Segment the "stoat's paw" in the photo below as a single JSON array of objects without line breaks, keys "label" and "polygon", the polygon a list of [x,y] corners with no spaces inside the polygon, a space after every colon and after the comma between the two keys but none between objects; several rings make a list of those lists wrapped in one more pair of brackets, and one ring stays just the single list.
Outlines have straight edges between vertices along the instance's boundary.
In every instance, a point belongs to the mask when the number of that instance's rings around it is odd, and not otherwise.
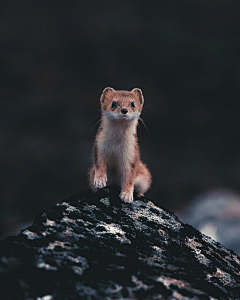
[{"label": "stoat's paw", "polygon": [[95,174],[94,179],[94,186],[96,189],[105,187],[107,184],[107,175],[97,176],[99,175]]},{"label": "stoat's paw", "polygon": [[120,195],[121,200],[126,203],[132,203],[133,201],[133,193],[130,194],[125,192],[121,192]]}]

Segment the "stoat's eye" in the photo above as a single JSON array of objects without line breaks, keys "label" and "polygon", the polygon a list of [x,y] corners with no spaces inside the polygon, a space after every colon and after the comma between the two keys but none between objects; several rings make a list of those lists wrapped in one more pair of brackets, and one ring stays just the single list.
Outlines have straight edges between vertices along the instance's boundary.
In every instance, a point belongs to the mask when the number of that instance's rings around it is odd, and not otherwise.
[{"label": "stoat's eye", "polygon": [[117,106],[117,103],[114,101],[113,100],[111,107],[114,108]]},{"label": "stoat's eye", "polygon": [[131,102],[131,105],[134,109],[135,107],[135,103],[133,102]]}]

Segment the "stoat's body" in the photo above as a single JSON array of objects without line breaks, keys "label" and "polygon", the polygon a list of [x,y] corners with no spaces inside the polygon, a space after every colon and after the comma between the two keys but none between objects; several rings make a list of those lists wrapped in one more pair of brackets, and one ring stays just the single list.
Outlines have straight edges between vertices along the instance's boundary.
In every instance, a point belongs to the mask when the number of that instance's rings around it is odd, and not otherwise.
[{"label": "stoat's body", "polygon": [[91,189],[95,192],[99,189],[111,184],[116,184],[122,187],[120,198],[125,202],[133,202],[133,190],[141,195],[148,190],[151,184],[151,176],[146,166],[141,162],[136,132],[138,121],[143,105],[144,99],[140,89],[133,89],[131,92],[127,91],[116,91],[111,88],[106,88],[101,97],[102,118],[100,127],[96,136],[93,152],[93,166],[89,173],[89,180]]}]

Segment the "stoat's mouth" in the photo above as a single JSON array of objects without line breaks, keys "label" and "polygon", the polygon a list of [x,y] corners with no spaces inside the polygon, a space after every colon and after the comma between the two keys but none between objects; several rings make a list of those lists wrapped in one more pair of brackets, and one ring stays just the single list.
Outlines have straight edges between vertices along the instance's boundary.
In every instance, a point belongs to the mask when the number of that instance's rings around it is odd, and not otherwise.
[{"label": "stoat's mouth", "polygon": [[135,119],[135,117],[131,114],[116,114],[114,119],[117,120],[125,120],[130,121]]},{"label": "stoat's mouth", "polygon": [[131,119],[131,116],[126,114],[121,114],[117,115],[119,119]]},{"label": "stoat's mouth", "polygon": [[113,113],[109,111],[105,111],[105,113],[106,117],[110,120],[125,120],[130,121],[134,120],[138,118],[140,114],[139,112],[135,113],[130,113],[132,114],[126,113],[128,114],[117,113]]}]

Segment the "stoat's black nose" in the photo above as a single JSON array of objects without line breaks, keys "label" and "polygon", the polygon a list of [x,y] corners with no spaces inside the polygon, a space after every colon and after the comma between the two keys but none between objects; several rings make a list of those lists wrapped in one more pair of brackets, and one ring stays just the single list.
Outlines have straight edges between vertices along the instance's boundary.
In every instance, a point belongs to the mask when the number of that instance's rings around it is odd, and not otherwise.
[{"label": "stoat's black nose", "polygon": [[123,109],[120,111],[124,114],[127,114],[128,112],[128,110],[127,109]]}]

